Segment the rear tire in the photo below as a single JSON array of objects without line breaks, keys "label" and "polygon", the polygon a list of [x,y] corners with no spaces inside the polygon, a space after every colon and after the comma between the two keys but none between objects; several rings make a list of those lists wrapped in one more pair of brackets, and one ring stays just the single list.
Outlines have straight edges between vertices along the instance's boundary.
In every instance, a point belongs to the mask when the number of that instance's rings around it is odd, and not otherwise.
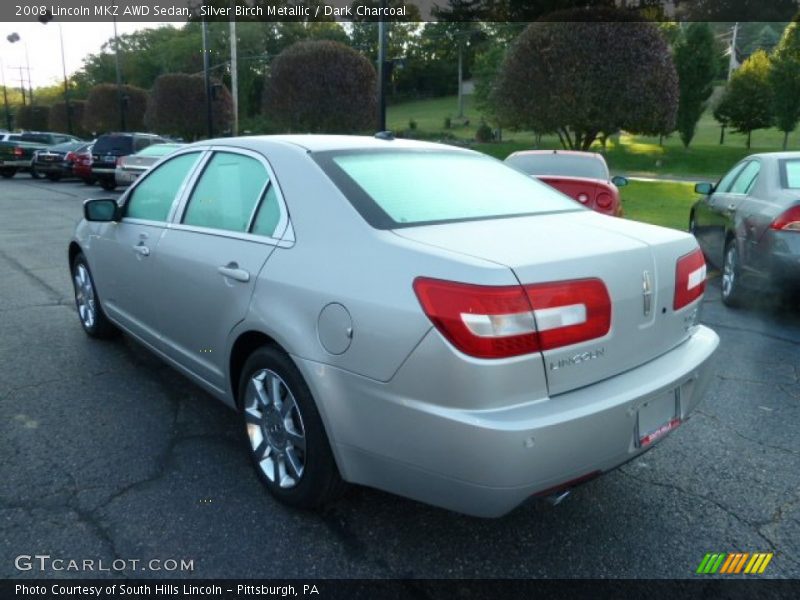
[{"label": "rear tire", "polygon": [[101,179],[100,183],[103,189],[107,191],[114,191],[116,188],[116,182],[112,180],[106,179]]},{"label": "rear tire", "polygon": [[96,183],[94,179],[92,178],[82,178],[83,183],[88,186],[92,186]]},{"label": "rear tire", "polygon": [[47,174],[47,179],[52,182],[57,182],[61,179],[61,175],[56,173],[49,173],[51,174]]},{"label": "rear tire", "polygon": [[3,168],[1,169],[0,170],[0,176],[7,179],[12,178],[14,177],[18,169],[14,168]]},{"label": "rear tire", "polygon": [[742,306],[744,296],[744,292],[741,280],[741,271],[739,262],[738,251],[734,240],[731,240],[726,244],[723,259],[721,282],[721,297],[724,304],[730,307],[738,307]]},{"label": "rear tire", "polygon": [[84,255],[80,253],[74,258],[71,270],[77,310],[80,321],[85,333],[91,337],[101,339],[108,339],[116,336],[120,332],[107,318],[102,309],[94,284],[90,269]]},{"label": "rear tire", "polygon": [[338,471],[322,421],[311,393],[301,374],[289,356],[274,346],[264,346],[253,352],[244,365],[239,383],[239,394],[243,426],[251,458],[260,478],[272,495],[281,502],[298,508],[317,508],[339,497],[346,487]]},{"label": "rear tire", "polygon": [[41,174],[36,171],[35,167],[30,168],[30,174],[33,179],[40,179],[44,177],[45,176]]}]

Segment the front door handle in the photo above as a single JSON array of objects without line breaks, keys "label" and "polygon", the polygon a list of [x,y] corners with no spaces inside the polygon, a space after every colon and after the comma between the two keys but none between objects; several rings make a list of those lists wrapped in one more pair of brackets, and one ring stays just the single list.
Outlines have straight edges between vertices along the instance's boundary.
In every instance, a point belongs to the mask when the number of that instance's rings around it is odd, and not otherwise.
[{"label": "front door handle", "polygon": [[138,245],[133,246],[133,250],[140,255],[145,257],[150,255],[150,248],[142,244],[140,244]]},{"label": "front door handle", "polygon": [[240,269],[236,263],[230,263],[227,265],[218,267],[218,272],[225,277],[242,282],[249,282],[250,278],[250,273],[244,269]]}]

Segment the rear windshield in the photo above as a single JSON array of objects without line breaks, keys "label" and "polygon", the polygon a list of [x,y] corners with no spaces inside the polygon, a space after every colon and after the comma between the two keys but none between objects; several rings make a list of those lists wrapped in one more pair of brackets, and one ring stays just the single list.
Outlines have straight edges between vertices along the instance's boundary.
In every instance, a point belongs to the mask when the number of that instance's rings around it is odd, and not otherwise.
[{"label": "rear windshield", "polygon": [[135,154],[144,157],[159,157],[164,156],[174,151],[182,145],[179,144],[153,144]]},{"label": "rear windshield", "polygon": [[800,189],[800,158],[798,159],[785,160],[781,161],[782,165],[781,173],[782,187],[792,189]]},{"label": "rear windshield", "polygon": [[105,136],[101,136],[94,144],[94,152],[100,154],[111,153],[124,154],[128,154],[132,153],[133,140],[131,136],[113,135],[109,135]]},{"label": "rear windshield", "polygon": [[608,180],[608,172],[606,166],[595,157],[552,153],[554,154],[522,154],[511,156],[506,159],[507,163],[529,175],[544,175],[580,177]]},{"label": "rear windshield", "polygon": [[572,200],[553,189],[488,156],[463,152],[411,150],[321,152],[312,156],[367,221],[376,228],[385,229],[457,221],[487,219],[567,211],[584,210]]},{"label": "rear windshield", "polygon": [[28,142],[45,144],[49,144],[53,141],[51,136],[47,134],[31,134],[27,133],[21,135],[19,139],[24,142]]},{"label": "rear windshield", "polygon": [[53,146],[49,147],[48,150],[59,152],[67,152],[76,150],[80,148],[85,145],[83,142],[66,142]]}]

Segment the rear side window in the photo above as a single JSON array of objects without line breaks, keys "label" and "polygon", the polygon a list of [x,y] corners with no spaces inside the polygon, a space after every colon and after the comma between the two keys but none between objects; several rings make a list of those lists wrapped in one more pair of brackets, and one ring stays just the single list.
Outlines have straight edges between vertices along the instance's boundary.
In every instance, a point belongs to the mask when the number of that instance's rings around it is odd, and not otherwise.
[{"label": "rear side window", "polygon": [[372,151],[366,152],[327,152],[315,154],[315,159],[364,218],[374,227],[382,229],[466,220],[487,219],[567,211],[585,210],[560,192],[492,158],[477,154],[462,152],[414,150]]},{"label": "rear side window", "polygon": [[100,136],[94,146],[94,152],[98,154],[111,154],[126,155],[132,153],[133,144],[131,136],[111,135]]},{"label": "rear side window", "polygon": [[187,225],[241,232],[247,231],[251,215],[269,180],[265,167],[257,160],[248,156],[225,152],[216,152],[208,163],[192,193],[182,222]]},{"label": "rear side window", "polygon": [[143,180],[136,186],[127,204],[126,217],[155,221],[166,221],[173,202],[187,176],[197,160],[200,153],[194,152],[181,155],[162,163],[158,168],[144,176]]},{"label": "rear side window", "polygon": [[270,237],[275,237],[276,229],[280,220],[281,213],[278,199],[274,184],[270,184],[264,199],[259,207],[252,229],[252,233]]},{"label": "rear side window", "polygon": [[760,171],[760,162],[756,160],[747,163],[740,173],[731,187],[729,191],[733,194],[747,194],[754,184]]},{"label": "rear side window", "polygon": [[781,161],[781,179],[782,187],[792,189],[800,189],[800,159],[794,159],[790,160],[785,160]]}]

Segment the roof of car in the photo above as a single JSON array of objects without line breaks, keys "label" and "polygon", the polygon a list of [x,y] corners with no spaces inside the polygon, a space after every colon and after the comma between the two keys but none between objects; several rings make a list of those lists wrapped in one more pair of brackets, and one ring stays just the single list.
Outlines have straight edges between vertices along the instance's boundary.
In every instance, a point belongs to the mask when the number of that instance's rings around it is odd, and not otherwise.
[{"label": "roof of car", "polygon": [[198,142],[197,145],[205,145],[212,144],[256,148],[263,142],[276,143],[297,146],[311,152],[318,152],[334,150],[348,150],[390,148],[451,149],[455,151],[462,150],[458,147],[435,143],[397,138],[382,139],[371,136],[341,135],[298,134],[281,135],[248,136],[229,138],[223,138]]},{"label": "roof of car", "polygon": [[760,158],[781,159],[796,159],[800,158],[800,151],[784,151],[780,152],[768,152],[758,153],[751,155],[745,158],[752,158],[756,157]]}]

